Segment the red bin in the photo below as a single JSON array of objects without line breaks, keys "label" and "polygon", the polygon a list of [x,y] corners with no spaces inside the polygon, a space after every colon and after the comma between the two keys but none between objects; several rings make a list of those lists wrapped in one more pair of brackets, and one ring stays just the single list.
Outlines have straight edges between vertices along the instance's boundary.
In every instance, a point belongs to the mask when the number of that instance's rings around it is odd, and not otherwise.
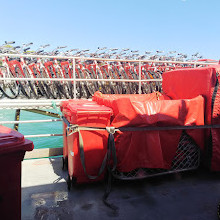
[{"label": "red bin", "polygon": [[[74,99],[70,100],[61,102],[60,108],[63,113],[63,115],[66,119],[67,116],[63,111],[64,108],[66,113],[67,111],[68,113],[69,106],[76,105],[81,105],[85,103],[89,104],[90,105],[97,104],[96,102],[90,101],[86,99]],[[63,169],[67,169],[68,167],[68,160],[67,162],[68,155],[67,140],[66,131],[67,125],[64,121],[63,124]]]},{"label": "red bin", "polygon": [[[63,113],[66,118],[69,122],[71,124],[82,126],[92,127],[105,128],[110,125],[110,122],[112,114],[112,109],[105,106],[99,105],[94,102],[89,101],[79,104],[71,103],[63,109]],[[81,133],[83,141],[85,158],[85,166],[86,170],[89,175],[96,176],[98,173],[107,150],[107,146],[108,132],[104,130],[93,130],[89,131],[83,130]],[[68,160],[68,170],[70,178],[75,180],[78,183],[92,182],[85,173],[81,162],[79,150],[79,133],[75,133],[71,134],[71,129],[67,134]],[[101,180],[104,175],[102,175],[95,180]]]},{"label": "red bin", "polygon": [[6,219],[11,220],[21,219],[21,162],[23,159],[26,151],[30,151],[34,149],[33,142],[25,139],[23,135],[9,128],[0,125],[0,218],[6,220]]}]

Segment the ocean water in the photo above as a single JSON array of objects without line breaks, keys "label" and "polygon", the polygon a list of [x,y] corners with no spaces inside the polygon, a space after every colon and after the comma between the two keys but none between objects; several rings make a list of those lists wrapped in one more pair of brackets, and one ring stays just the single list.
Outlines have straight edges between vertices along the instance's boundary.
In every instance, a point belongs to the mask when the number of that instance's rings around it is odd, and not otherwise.
[{"label": "ocean water", "polygon": [[[47,123],[37,123],[19,124],[19,126],[18,131],[24,135],[48,134],[62,134],[62,122],[49,122]],[[62,136],[58,136],[60,137],[43,137],[27,138],[32,141],[33,141],[35,149],[44,148],[54,148],[63,147],[63,141]],[[34,113],[21,110],[20,119],[21,120],[37,120],[52,119],[56,119],[53,117],[47,116]],[[15,110],[10,110],[6,109],[8,110],[0,110],[0,121],[14,121],[15,119]],[[4,124],[4,126],[8,127],[13,128],[14,124]],[[56,111],[50,109],[47,111],[54,112]]]}]

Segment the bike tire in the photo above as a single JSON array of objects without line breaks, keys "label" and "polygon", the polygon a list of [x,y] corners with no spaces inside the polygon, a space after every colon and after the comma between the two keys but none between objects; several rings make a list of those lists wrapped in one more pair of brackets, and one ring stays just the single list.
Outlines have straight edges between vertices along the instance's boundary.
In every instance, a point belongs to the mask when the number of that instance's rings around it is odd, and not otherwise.
[{"label": "bike tire", "polygon": [[[82,91],[81,92],[82,94],[81,99],[82,97],[85,98],[89,98],[90,97],[90,93],[89,92],[86,84],[84,84],[86,83],[81,81],[80,83]],[[81,70],[82,69],[77,69],[79,70],[79,74],[81,79],[84,79],[84,76]]]},{"label": "bike tire", "polygon": [[[120,92],[120,88],[121,88],[119,83],[117,82],[113,82],[113,90],[114,94],[122,94]],[[113,70],[111,68],[109,72],[111,77],[111,78],[116,79],[117,79],[117,78]]]},{"label": "bike tire", "polygon": [[[45,90],[47,94],[48,98],[57,99],[58,95],[60,96],[60,94],[58,94],[59,86],[58,88],[57,82],[48,82],[43,82],[43,86],[45,87]],[[42,77],[44,78],[48,78],[48,81],[49,81],[48,74],[47,74],[45,69],[43,68],[41,68],[40,71]]]},{"label": "bike tire", "polygon": [[[18,97],[20,94],[20,86],[17,81],[10,81],[12,82],[5,84],[4,81],[0,87],[0,90],[2,94],[6,97],[10,99],[14,99]],[[10,71],[9,69],[9,72],[8,72],[6,67],[2,66],[0,66],[1,72],[4,73],[5,77],[13,78],[13,76]]]},{"label": "bike tire", "polygon": [[[45,83],[46,82],[40,81],[38,82],[36,82],[37,91],[39,96],[46,97],[48,100],[50,97],[48,93],[47,90]],[[36,69],[33,69],[34,73],[34,74],[36,77],[37,79],[38,77],[41,78],[41,76]]]},{"label": "bike tire", "polygon": [[[38,89],[36,85],[36,82],[32,81],[28,81],[29,86],[34,97],[34,98],[38,99],[39,98]],[[25,74],[25,75],[28,79],[30,76],[30,75],[27,69],[25,67],[23,70]]]},{"label": "bike tire", "polygon": [[[25,97],[27,97],[29,99],[33,98],[32,97],[31,90],[29,86],[29,83],[25,81],[21,81],[17,82],[20,84],[21,91]],[[22,78],[23,78],[22,72],[20,68],[16,66],[15,68],[15,72],[17,76],[17,77]]]},{"label": "bike tire", "polygon": [[[96,88],[93,82],[87,82],[87,86],[91,97],[96,91]],[[92,75],[89,70],[85,69],[85,71],[84,71],[86,75],[86,78],[91,79],[92,79]]]},{"label": "bike tire", "polygon": [[[150,93],[154,92],[154,85],[153,87],[152,82],[150,82],[147,84],[149,92]],[[151,79],[151,77],[149,76],[147,71],[143,70],[143,72],[144,72],[147,79]]]},{"label": "bike tire", "polygon": [[[91,77],[94,79],[98,78],[97,77],[93,69],[89,72],[91,73]],[[97,91],[99,90],[99,86],[97,81],[96,83],[94,80],[93,84],[95,88],[96,92]]]},{"label": "bike tire", "polygon": [[[155,85],[155,91],[159,91],[161,88],[160,82],[157,82],[156,80]],[[158,79],[158,76],[156,72],[149,70],[150,74],[152,75],[154,79]]]}]

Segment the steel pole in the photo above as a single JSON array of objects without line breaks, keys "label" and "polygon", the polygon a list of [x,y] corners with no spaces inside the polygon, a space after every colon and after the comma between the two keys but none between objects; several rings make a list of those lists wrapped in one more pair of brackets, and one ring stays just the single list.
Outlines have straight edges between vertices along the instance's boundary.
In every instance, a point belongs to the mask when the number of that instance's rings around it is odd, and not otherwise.
[{"label": "steel pole", "polygon": [[141,88],[141,61],[139,61],[139,94],[141,94],[142,93]]},{"label": "steel pole", "polygon": [[73,73],[74,87],[74,99],[76,99],[76,79],[75,66],[75,60],[73,57]]}]

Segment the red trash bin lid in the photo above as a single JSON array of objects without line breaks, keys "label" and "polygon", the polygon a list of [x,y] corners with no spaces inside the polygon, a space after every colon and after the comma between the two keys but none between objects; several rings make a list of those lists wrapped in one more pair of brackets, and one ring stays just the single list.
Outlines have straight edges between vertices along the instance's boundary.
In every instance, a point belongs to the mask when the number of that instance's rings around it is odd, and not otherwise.
[{"label": "red trash bin lid", "polygon": [[33,148],[33,142],[29,141],[29,142],[28,146],[25,142],[24,135],[10,128],[3,126],[0,125],[0,154],[6,153],[8,152],[24,150],[27,151],[31,151]]},{"label": "red trash bin lid", "polygon": [[69,99],[71,100],[63,101],[60,103],[60,107],[61,111],[65,108],[66,108],[66,106],[70,104],[74,104],[78,105],[88,102],[93,103],[95,102],[85,99]]},{"label": "red trash bin lid", "polygon": [[70,103],[66,106],[65,110],[70,113],[72,114],[73,112],[74,114],[77,113],[77,114],[84,113],[90,113],[107,114],[112,114],[112,109],[103,105],[100,105],[95,102],[89,101],[91,102],[86,102],[79,105],[77,105],[74,103]]}]

